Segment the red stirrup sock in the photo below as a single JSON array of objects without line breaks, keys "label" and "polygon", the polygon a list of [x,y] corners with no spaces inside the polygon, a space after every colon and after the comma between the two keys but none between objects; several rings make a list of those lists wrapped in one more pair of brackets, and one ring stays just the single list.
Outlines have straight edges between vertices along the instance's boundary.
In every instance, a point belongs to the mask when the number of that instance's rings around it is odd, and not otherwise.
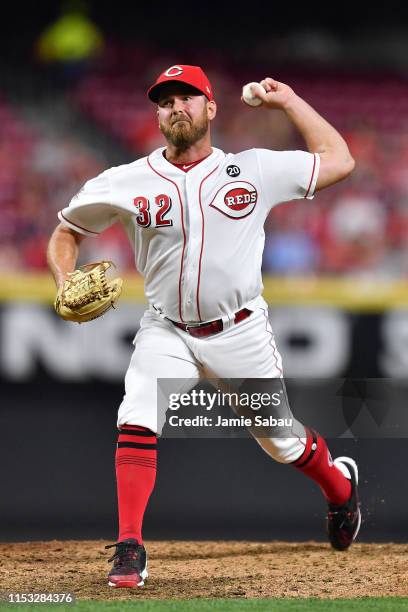
[{"label": "red stirrup sock", "polygon": [[118,541],[134,537],[142,545],[142,523],[147,504],[155,483],[157,454],[157,439],[155,434],[146,428],[126,424],[120,427],[115,461],[116,467],[119,525],[119,532]]},{"label": "red stirrup sock", "polygon": [[320,435],[311,429],[305,428],[307,436],[305,450],[299,459],[292,463],[297,469],[315,481],[320,487],[327,500],[332,503],[337,504],[343,504],[348,500],[351,494],[351,483],[333,463],[331,456],[325,441]]}]

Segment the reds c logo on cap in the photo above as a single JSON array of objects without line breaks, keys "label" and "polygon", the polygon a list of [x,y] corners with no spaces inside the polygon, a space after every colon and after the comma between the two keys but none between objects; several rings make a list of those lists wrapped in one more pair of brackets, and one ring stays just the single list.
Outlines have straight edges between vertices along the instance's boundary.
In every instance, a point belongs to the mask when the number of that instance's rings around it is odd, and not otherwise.
[{"label": "reds c logo on cap", "polygon": [[162,72],[156,81],[148,90],[148,96],[152,102],[158,103],[160,91],[163,86],[168,84],[171,81],[175,81],[189,85],[206,96],[208,100],[213,101],[213,95],[211,83],[201,67],[197,66],[180,64],[181,65],[173,65]]},{"label": "reds c logo on cap", "polygon": [[163,73],[164,75],[165,76],[170,78],[173,77],[181,75],[183,73],[183,69],[179,66],[176,65],[169,68]]}]

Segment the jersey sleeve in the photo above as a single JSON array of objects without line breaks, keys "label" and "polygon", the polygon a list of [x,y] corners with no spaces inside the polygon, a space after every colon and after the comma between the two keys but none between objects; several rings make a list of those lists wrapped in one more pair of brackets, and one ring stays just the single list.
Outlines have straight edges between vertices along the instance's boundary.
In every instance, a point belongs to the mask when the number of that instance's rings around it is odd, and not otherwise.
[{"label": "jersey sleeve", "polygon": [[319,171],[320,159],[319,154],[302,151],[275,151],[263,149],[255,149],[265,198],[269,209],[279,203],[304,198],[309,199],[313,198]]},{"label": "jersey sleeve", "polygon": [[77,194],[72,198],[68,206],[58,213],[58,217],[61,223],[69,227],[79,233],[89,236],[96,236],[104,230],[108,228],[118,220],[117,211],[111,204],[110,185],[107,170],[97,177],[87,181]]}]

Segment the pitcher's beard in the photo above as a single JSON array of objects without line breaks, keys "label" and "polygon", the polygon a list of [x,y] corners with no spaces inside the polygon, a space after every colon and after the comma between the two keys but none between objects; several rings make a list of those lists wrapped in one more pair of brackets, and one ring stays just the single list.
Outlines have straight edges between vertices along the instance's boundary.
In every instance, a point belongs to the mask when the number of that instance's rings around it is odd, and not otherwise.
[{"label": "pitcher's beard", "polygon": [[178,121],[170,127],[164,126],[161,122],[160,128],[167,141],[180,150],[185,150],[187,149],[201,139],[207,133],[208,127],[208,117],[205,115],[200,122],[194,125],[185,121]]}]

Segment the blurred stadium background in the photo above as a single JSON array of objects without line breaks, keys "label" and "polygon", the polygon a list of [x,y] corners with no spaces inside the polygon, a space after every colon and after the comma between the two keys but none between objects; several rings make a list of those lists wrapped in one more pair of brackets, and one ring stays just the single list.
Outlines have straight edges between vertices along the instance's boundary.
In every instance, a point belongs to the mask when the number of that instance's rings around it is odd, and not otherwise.
[{"label": "blurred stadium background", "polygon": [[[242,84],[270,75],[289,84],[342,132],[358,164],[352,178],[317,195],[313,201],[290,203],[276,208],[267,221],[264,263],[265,293],[289,378],[393,378],[402,394],[408,370],[408,10],[404,4],[390,2],[367,11],[358,3],[344,2],[335,14],[321,4],[291,6],[236,2],[198,4],[194,8],[158,2],[147,6],[75,1],[60,4],[46,1],[11,7],[9,21],[3,21],[0,42],[0,358],[2,485],[0,537],[6,540],[57,537],[112,537],[115,532],[114,454],[116,411],[123,392],[122,382],[144,304],[142,283],[133,269],[132,256],[120,226],[111,227],[100,239],[83,243],[82,262],[111,258],[127,280],[125,294],[118,311],[82,329],[57,321],[51,307],[55,289],[46,268],[45,248],[60,211],[86,180],[110,166],[128,162],[162,145],[152,105],[146,100],[145,89],[164,67],[178,62],[202,65],[211,78],[220,108],[214,131],[214,145],[231,152],[253,147],[284,149],[305,147],[281,113],[252,112],[239,102]],[[323,509],[319,492],[295,473],[271,463],[250,440],[162,440],[158,481],[148,518],[145,537],[320,538]],[[407,498],[399,489],[400,466],[405,464],[405,439],[333,439],[333,451],[353,454],[361,462],[363,494],[366,510],[362,539],[406,539]]]}]

